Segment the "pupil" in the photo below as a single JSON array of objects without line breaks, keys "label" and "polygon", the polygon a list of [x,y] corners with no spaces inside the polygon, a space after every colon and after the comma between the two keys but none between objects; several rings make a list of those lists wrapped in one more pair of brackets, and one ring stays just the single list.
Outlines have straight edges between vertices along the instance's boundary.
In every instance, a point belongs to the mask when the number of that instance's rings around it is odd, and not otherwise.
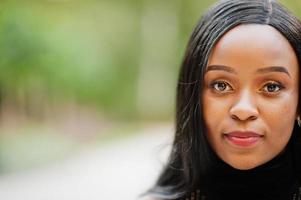
[{"label": "pupil", "polygon": [[268,91],[271,92],[275,91],[276,87],[275,85],[269,85],[268,87]]},{"label": "pupil", "polygon": [[225,90],[226,88],[226,84],[224,83],[218,83],[218,89],[221,90]]}]

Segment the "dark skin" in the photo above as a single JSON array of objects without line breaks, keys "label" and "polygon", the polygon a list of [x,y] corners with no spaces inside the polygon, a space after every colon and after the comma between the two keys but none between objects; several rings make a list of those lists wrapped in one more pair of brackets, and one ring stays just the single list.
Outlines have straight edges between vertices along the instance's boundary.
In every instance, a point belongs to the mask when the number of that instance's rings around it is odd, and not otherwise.
[{"label": "dark skin", "polygon": [[[297,58],[293,49],[285,37],[272,27],[267,25],[250,24],[248,25],[240,25],[232,29],[221,38],[211,53],[204,79],[205,88],[201,97],[203,102],[204,116],[206,127],[208,131],[208,139],[210,144],[221,159],[233,167],[237,169],[245,170],[254,168],[267,162],[283,151],[292,133],[294,123],[297,117],[297,107],[299,91],[299,67]],[[250,132],[258,134],[258,137],[250,136],[242,138],[230,134],[237,131],[244,132]]]}]

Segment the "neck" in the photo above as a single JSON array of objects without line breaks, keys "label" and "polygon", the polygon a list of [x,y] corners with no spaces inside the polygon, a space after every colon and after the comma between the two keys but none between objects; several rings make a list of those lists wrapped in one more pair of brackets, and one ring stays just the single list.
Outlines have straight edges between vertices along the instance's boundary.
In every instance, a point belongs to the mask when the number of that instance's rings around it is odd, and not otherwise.
[{"label": "neck", "polygon": [[274,199],[290,199],[290,196],[293,196],[297,188],[297,179],[296,179],[292,153],[290,146],[288,146],[283,152],[270,161],[253,169],[247,170],[239,170],[232,167],[218,158],[212,170],[204,180],[206,190],[205,191],[210,199],[248,199],[246,198],[255,199],[264,199],[264,195],[272,199],[271,197],[275,197]]}]

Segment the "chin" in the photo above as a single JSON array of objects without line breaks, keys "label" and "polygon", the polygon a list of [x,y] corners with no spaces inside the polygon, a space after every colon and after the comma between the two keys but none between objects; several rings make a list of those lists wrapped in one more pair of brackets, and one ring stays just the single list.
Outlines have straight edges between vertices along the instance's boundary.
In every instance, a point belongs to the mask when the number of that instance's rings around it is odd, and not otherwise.
[{"label": "chin", "polygon": [[240,160],[234,159],[236,160],[228,161],[230,162],[226,161],[224,161],[234,168],[240,170],[249,170],[257,167],[263,164],[264,162],[255,161],[250,159],[238,159]]},{"label": "chin", "polygon": [[241,170],[249,170],[257,167],[258,166],[260,165],[252,164],[246,164],[248,165],[244,164],[232,164],[234,165],[231,164],[229,165],[236,169]]}]

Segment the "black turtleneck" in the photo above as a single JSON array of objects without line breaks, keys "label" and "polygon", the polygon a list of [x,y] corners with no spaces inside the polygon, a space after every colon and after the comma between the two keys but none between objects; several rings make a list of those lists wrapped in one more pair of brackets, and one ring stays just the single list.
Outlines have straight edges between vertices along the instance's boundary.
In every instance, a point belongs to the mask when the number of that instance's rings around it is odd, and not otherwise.
[{"label": "black turtleneck", "polygon": [[293,148],[289,144],[286,149],[280,154],[270,161],[258,167],[248,170],[239,170],[232,167],[224,162],[220,159],[216,159],[216,163],[211,172],[203,179],[204,186],[201,192],[203,196],[203,199],[210,200],[236,200],[234,199],[244,200],[297,200],[301,199],[298,189],[298,183],[295,171],[296,171],[293,156]]}]

